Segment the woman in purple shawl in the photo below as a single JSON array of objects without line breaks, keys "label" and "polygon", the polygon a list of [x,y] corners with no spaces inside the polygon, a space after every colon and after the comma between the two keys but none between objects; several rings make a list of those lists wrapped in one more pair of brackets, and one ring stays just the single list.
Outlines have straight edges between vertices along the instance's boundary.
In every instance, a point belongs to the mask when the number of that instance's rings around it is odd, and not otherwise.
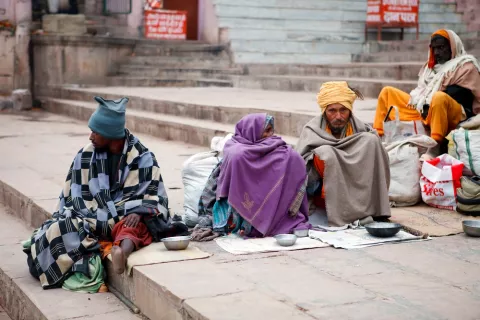
[{"label": "woman in purple shawl", "polygon": [[[311,227],[308,221],[308,201],[305,193],[307,172],[303,160],[300,155],[289,146],[279,137],[273,135],[274,127],[274,118],[265,114],[250,114],[241,119],[236,125],[235,134],[231,140],[226,143],[224,150],[224,156],[220,169],[216,194],[217,202],[214,207],[213,222],[214,229],[224,226],[232,232],[241,231],[247,236],[271,236],[284,233],[290,233],[295,229],[307,229]],[[222,203],[226,205],[228,200],[228,207],[222,211]]]}]

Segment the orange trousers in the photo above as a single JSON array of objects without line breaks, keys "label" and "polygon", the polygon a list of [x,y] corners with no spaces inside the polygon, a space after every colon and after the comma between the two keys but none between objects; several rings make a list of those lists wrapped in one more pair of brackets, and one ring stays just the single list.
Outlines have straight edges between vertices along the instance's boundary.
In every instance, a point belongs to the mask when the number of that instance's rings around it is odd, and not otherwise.
[{"label": "orange trousers", "polygon": [[[427,117],[424,121],[420,113],[415,109],[410,109],[407,105],[410,98],[409,94],[393,87],[384,87],[379,96],[373,127],[378,131],[379,135],[383,135],[383,123],[390,106],[397,106],[399,110],[400,121],[422,120],[425,126],[430,127],[431,137],[441,143],[451,130],[455,129],[464,118],[462,106],[447,94],[443,92],[439,91],[435,93],[432,99]],[[389,116],[390,121],[395,119],[395,113],[393,109]]]}]

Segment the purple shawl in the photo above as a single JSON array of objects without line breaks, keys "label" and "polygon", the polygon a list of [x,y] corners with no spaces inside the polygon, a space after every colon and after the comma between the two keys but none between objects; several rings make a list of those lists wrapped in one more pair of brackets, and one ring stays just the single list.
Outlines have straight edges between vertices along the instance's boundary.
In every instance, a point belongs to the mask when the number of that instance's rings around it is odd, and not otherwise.
[{"label": "purple shawl", "polygon": [[224,156],[218,181],[217,198],[227,198],[230,205],[262,235],[269,236],[284,233],[290,233],[295,229],[310,229],[307,216],[308,212],[308,201],[305,194],[298,213],[292,217],[288,211],[299,191],[303,186],[307,175],[304,161],[301,156],[277,136],[262,139],[266,121],[267,114],[250,114],[241,119],[236,126],[234,137],[226,143],[224,150]]}]

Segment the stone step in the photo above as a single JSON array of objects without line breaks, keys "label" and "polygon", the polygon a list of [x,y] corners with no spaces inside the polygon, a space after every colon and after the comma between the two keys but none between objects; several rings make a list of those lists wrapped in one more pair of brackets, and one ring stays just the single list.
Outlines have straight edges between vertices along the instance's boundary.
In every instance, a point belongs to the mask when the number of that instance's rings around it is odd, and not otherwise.
[{"label": "stone step", "polygon": [[132,86],[136,87],[140,86],[155,87],[208,87],[212,86],[221,87],[233,87],[232,81],[228,80],[216,79],[190,79],[168,78],[141,77],[125,76],[110,76],[107,80],[109,86]]},{"label": "stone step", "polygon": [[[240,4],[238,1],[228,0],[214,0],[215,5],[232,5],[230,6],[240,5],[246,7],[284,8],[295,9],[306,9],[331,10],[341,8],[344,10],[365,12],[367,8],[367,4],[366,1],[338,0],[308,1],[303,0],[299,1],[293,0],[268,0],[264,1],[248,0],[243,0]],[[421,0],[419,12],[442,12],[447,10],[453,12],[457,9],[455,4],[439,3],[427,3]]]},{"label": "stone step", "polygon": [[420,69],[424,63],[422,62],[406,62],[404,63],[359,63],[337,64],[314,65],[294,64],[277,65],[271,64],[249,64],[244,66],[245,73],[248,75],[258,75],[313,76],[325,76],[341,78],[374,78],[400,80],[416,80]]},{"label": "stone step", "polygon": [[214,59],[207,59],[195,56],[191,57],[167,56],[133,56],[127,58],[126,63],[130,65],[151,66],[173,66],[196,67],[200,68],[217,67],[227,67],[231,64],[229,59],[225,59],[220,58]]},{"label": "stone step", "polygon": [[[277,30],[281,29],[290,30],[331,31],[340,31],[345,30],[345,34],[349,34],[349,30],[364,30],[365,24],[365,19],[358,21],[341,21],[332,19],[323,21],[315,20],[306,20],[300,19],[296,20],[290,19],[259,19],[246,17],[242,18],[232,17],[220,17],[218,18],[220,27],[231,29],[249,29],[253,26],[258,29]],[[440,20],[436,22],[421,23],[418,31],[422,34],[430,35],[438,29],[451,29],[458,33],[462,33],[467,31],[466,26],[462,23],[449,23],[444,20]],[[413,34],[417,31],[413,28],[405,28],[406,35]],[[385,29],[385,33],[399,33],[399,29]]]},{"label": "stone step", "polygon": [[234,53],[237,51],[246,52],[289,53],[299,54],[304,53],[315,54],[324,54],[361,53],[363,49],[362,42],[340,42],[312,41],[284,41],[262,40],[235,40],[231,42],[231,47]]},{"label": "stone step", "polygon": [[[294,8],[270,7],[261,7],[245,6],[241,4],[235,5],[229,5],[217,4],[215,9],[218,16],[222,17],[268,19],[306,20],[323,21],[335,20],[340,21],[352,21],[365,22],[367,13],[366,9],[353,11],[344,6],[341,10],[337,7],[333,9]],[[453,11],[449,12],[448,11],[438,12],[422,11],[419,15],[419,23],[438,23],[442,22],[455,23],[461,23],[462,19],[461,14],[458,14]]]},{"label": "stone step", "polygon": [[[425,53],[429,49],[430,40],[428,39],[415,41],[416,40],[406,41],[372,41],[368,42],[365,46],[367,51],[371,53],[380,52],[404,52],[408,51],[413,52],[421,52]],[[475,50],[476,49],[480,49],[480,38],[462,38],[462,41],[467,51]]]},{"label": "stone step", "polygon": [[328,54],[306,53],[294,53],[296,54],[288,53],[264,52],[246,52],[240,49],[233,52],[233,59],[236,64],[249,64],[253,63],[270,64],[296,64],[300,63],[305,64],[316,64],[339,63],[348,63],[352,61],[352,54],[348,53]]},{"label": "stone step", "polygon": [[[107,99],[116,100],[128,95],[130,99],[128,109],[131,109],[194,119],[198,119],[233,125],[245,115],[251,113],[268,113],[274,116],[276,120],[275,128],[277,133],[288,136],[298,137],[303,126],[312,118],[318,114],[318,108],[315,93],[270,91],[260,90],[251,90],[239,88],[154,88],[140,87],[134,88],[116,87],[94,88],[57,87],[44,94],[64,100],[86,102],[93,102],[93,96],[101,96]],[[356,116],[368,124],[373,121],[374,113],[377,103],[376,99],[356,100],[354,108]]]},{"label": "stone step", "polygon": [[[226,124],[212,120],[198,119],[191,117],[181,116],[163,113],[157,113],[156,110],[171,111],[156,105],[152,111],[145,111],[134,107],[140,108],[141,104],[136,105],[133,98],[130,99],[126,121],[126,126],[133,132],[147,134],[161,139],[178,141],[201,146],[209,147],[213,137],[218,136],[223,136],[234,131],[234,124],[230,123]],[[88,121],[91,115],[97,108],[97,104],[89,102],[81,101],[48,98],[42,97],[42,105],[46,111],[67,116],[82,121]],[[288,143],[295,145],[297,138],[293,137],[283,136],[283,139]],[[237,121],[245,114],[242,114]]]},{"label": "stone step", "polygon": [[[3,183],[0,183],[0,226],[0,281],[0,301],[12,320],[43,319],[49,320],[66,319],[76,319],[80,320],[93,319],[100,319],[141,320],[142,318],[130,312],[126,306],[111,293],[81,294],[64,290],[60,288],[56,289],[43,290],[39,282],[30,275],[26,261],[26,256],[22,251],[21,241],[31,238],[33,227],[27,226],[26,221],[20,220],[21,215],[34,206],[33,200],[18,194],[13,195],[10,188]],[[16,210],[5,207],[6,203],[17,203]],[[4,317],[4,313],[0,311],[0,319],[10,319]],[[44,210],[38,214],[44,216],[48,213]],[[18,201],[21,196],[26,201]],[[52,196],[59,191],[57,187],[55,192]],[[37,180],[33,183],[43,182]],[[40,187],[45,189],[45,184]]]},{"label": "stone step", "polygon": [[[352,60],[358,62],[384,63],[391,62],[398,62],[413,61],[426,62],[428,58],[428,51],[424,49],[424,52],[390,52],[386,53],[382,52],[369,54],[354,55]],[[480,49],[476,49],[468,52],[468,53],[473,55],[479,59],[480,59]]]},{"label": "stone step", "polygon": [[320,30],[327,31],[339,31],[344,29],[349,30],[363,30],[365,22],[354,22],[333,20],[324,21],[306,20],[300,19],[296,20],[290,19],[259,19],[244,17],[246,18],[239,18],[221,17],[218,18],[220,27],[233,29],[240,28],[238,29],[252,28],[253,26],[258,29],[279,30],[279,29],[292,30],[307,30],[316,31]]},{"label": "stone step", "polygon": [[280,29],[276,30],[262,29],[258,29],[255,25],[250,28],[234,28],[228,30],[228,38],[231,40],[266,40],[264,39],[282,41],[320,41],[333,42],[337,41],[356,42],[364,42],[364,29],[340,30],[336,31],[314,30],[290,30]]},{"label": "stone step", "polygon": [[155,56],[159,55],[168,56],[176,55],[174,56],[201,57],[223,57],[227,55],[225,51],[226,47],[222,45],[210,45],[206,44],[200,45],[199,44],[193,45],[187,45],[187,44],[179,46],[174,43],[169,42],[169,44],[149,45],[145,45],[137,46],[134,51],[135,55],[142,56]]},{"label": "stone step", "polygon": [[373,98],[377,98],[382,88],[386,86],[393,86],[403,91],[410,92],[416,85],[418,81],[410,80],[373,79],[369,78],[356,78],[316,76],[268,75],[260,75],[256,76],[232,76],[235,87],[252,89],[290,91],[296,91],[317,92],[323,82],[345,80],[353,87],[357,88],[366,97]]},{"label": "stone step", "polygon": [[426,62],[428,58],[428,51],[422,52],[400,52],[378,53],[355,55],[353,56],[352,61],[357,62],[380,63],[396,63],[400,62],[411,61]]},{"label": "stone step", "polygon": [[181,67],[168,67],[164,66],[160,67],[156,66],[141,66],[137,65],[123,64],[117,69],[117,75],[125,75],[135,77],[159,78],[174,79],[188,79],[192,78],[211,79],[223,79],[228,80],[228,75],[238,74],[242,74],[243,70],[236,68],[217,68]]},{"label": "stone step", "polygon": [[[129,95],[130,100],[128,105],[128,109],[167,115],[191,119],[208,121],[210,125],[212,122],[233,125],[241,119],[244,115],[251,113],[262,113],[267,112],[275,117],[276,124],[275,129],[278,134],[293,137],[298,137],[304,125],[316,115],[316,107],[312,108],[311,111],[303,111],[297,112],[280,110],[274,107],[269,107],[268,101],[263,108],[253,107],[246,103],[242,106],[235,107],[197,103],[182,101],[169,100],[168,97],[162,99],[156,97]],[[114,94],[106,93],[100,90],[97,92],[77,90],[77,89],[63,88],[56,92],[55,96],[60,97],[65,101],[92,101],[94,96],[101,96],[107,99],[115,100],[124,97],[120,94]],[[373,120],[367,118],[368,123]]]}]

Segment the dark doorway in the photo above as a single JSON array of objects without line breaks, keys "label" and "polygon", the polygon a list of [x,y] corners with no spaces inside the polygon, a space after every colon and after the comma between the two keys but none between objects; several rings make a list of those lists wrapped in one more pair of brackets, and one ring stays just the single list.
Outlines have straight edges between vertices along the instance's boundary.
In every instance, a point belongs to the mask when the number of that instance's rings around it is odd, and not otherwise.
[{"label": "dark doorway", "polygon": [[174,10],[187,11],[187,40],[198,40],[198,13],[199,9],[198,4],[198,0],[164,0],[164,4],[163,8],[167,10]]}]

